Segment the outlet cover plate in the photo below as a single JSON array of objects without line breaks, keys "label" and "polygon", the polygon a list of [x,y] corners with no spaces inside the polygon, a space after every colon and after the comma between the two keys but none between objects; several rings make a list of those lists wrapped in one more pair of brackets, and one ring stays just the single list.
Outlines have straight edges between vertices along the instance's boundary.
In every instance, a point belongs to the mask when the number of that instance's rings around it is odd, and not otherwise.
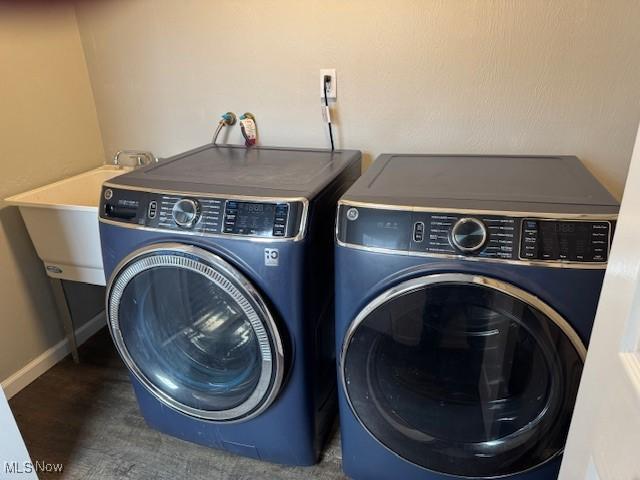
[{"label": "outlet cover plate", "polygon": [[327,75],[331,77],[331,83],[327,91],[327,95],[329,100],[337,100],[337,82],[336,69],[320,69],[320,93],[321,99],[324,99],[324,77]]}]

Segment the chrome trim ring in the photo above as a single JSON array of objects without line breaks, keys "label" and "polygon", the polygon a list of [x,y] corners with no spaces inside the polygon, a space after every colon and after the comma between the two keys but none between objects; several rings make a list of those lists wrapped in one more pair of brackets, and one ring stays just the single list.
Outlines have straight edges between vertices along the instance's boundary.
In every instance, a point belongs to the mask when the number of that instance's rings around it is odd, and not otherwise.
[{"label": "chrome trim ring", "polygon": [[[451,284],[456,285],[476,285],[495,290],[519,300],[537,310],[555,323],[568,338],[584,364],[587,352],[586,347],[573,327],[555,310],[536,296],[529,293],[509,283],[485,276],[459,273],[440,273],[426,275],[408,280],[388,289],[376,297],[359,312],[346,331],[339,358],[339,379],[347,402],[352,413],[360,425],[377,443],[402,460],[426,471],[432,471],[401,456],[382,442],[368,428],[358,414],[349,395],[346,379],[346,355],[352,339],[358,328],[371,313],[384,304],[397,297],[430,286]],[[463,478],[482,478],[489,479],[510,477],[530,471],[543,465],[555,458],[562,453],[562,449],[539,464],[525,470],[500,476],[484,477],[460,477]],[[443,475],[443,472],[435,472]]]},{"label": "chrome trim ring", "polygon": [[166,234],[175,234],[181,236],[183,235],[196,237],[215,238],[241,240],[257,243],[270,243],[274,242],[278,243],[291,241],[296,242],[303,239],[304,235],[293,237],[264,237],[239,234],[217,233],[211,233],[180,229],[162,229],[142,226],[140,225],[105,219],[100,217],[98,222],[106,224],[129,229],[153,232],[158,232]]},{"label": "chrome trim ring", "polygon": [[[475,218],[471,217],[463,217],[456,222],[452,227],[450,235],[451,242],[453,246],[462,252],[469,253],[474,252],[480,249],[484,246],[488,236],[486,227],[483,222]],[[482,233],[482,240],[476,245],[472,247],[466,247],[460,244],[456,238],[456,230],[467,223],[471,223],[475,224],[479,228]]]},{"label": "chrome trim ring", "polygon": [[515,260],[451,254],[421,252],[402,250],[396,250],[379,247],[370,247],[344,242],[336,239],[337,245],[341,247],[370,252],[374,253],[391,254],[429,258],[438,258],[459,260],[476,262],[499,263],[513,265],[576,269],[591,270],[603,270],[607,268],[607,262],[588,262],[584,263],[576,262],[552,261],[532,260]]},{"label": "chrome trim ring", "polygon": [[[167,243],[153,245],[136,250],[118,264],[107,285],[106,306],[109,329],[119,353],[129,369],[151,394],[164,404],[182,413],[202,419],[227,422],[248,420],[260,414],[272,404],[280,390],[284,375],[284,353],[282,340],[272,315],[263,299],[247,278],[223,259],[200,248],[176,243]],[[168,266],[182,268],[202,275],[228,294],[244,312],[253,329],[259,344],[262,358],[262,367],[256,388],[245,402],[231,409],[216,411],[201,410],[178,402],[153,384],[138,367],[127,349],[120,329],[119,305],[126,287],[133,278],[142,272],[155,268]]]},{"label": "chrome trim ring", "polygon": [[[200,217],[200,208],[199,203],[195,200],[188,198],[181,198],[174,203],[171,214],[174,221],[179,227],[185,229],[189,229],[193,227],[198,221]],[[178,215],[185,212],[183,205],[185,204],[189,206],[193,212],[187,221],[181,220],[178,219]]]},{"label": "chrome trim ring", "polygon": [[619,214],[615,213],[608,214],[604,213],[593,214],[587,213],[546,213],[526,211],[507,210],[477,209],[446,208],[436,207],[426,207],[403,205],[386,204],[363,202],[343,199],[339,201],[338,206],[350,206],[376,209],[399,210],[417,212],[454,213],[473,215],[491,215],[517,217],[530,217],[552,219],[565,219],[569,220],[576,219],[592,220],[596,221],[601,220],[617,220]]}]

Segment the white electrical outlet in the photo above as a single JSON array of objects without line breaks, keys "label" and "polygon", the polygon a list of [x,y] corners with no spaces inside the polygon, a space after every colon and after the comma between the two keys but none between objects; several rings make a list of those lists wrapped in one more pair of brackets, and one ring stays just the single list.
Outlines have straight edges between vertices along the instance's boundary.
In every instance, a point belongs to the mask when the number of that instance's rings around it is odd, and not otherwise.
[{"label": "white electrical outlet", "polygon": [[329,100],[337,100],[337,84],[336,69],[320,69],[320,93],[321,99],[324,99],[324,76],[331,76],[331,81],[327,88],[327,96]]}]

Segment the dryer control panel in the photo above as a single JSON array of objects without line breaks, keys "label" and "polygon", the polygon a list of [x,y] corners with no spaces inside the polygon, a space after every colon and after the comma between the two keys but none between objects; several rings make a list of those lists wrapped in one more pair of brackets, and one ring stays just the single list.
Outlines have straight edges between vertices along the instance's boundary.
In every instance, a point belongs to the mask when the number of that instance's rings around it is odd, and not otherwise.
[{"label": "dryer control panel", "polygon": [[462,256],[472,258],[534,263],[538,262],[588,264],[596,266],[607,262],[615,220],[556,219],[455,212],[435,212],[352,206],[345,204],[339,206],[337,233],[338,242],[344,245],[410,254],[434,256]]},{"label": "dryer control panel", "polygon": [[303,217],[306,213],[304,205],[301,201],[287,201],[283,200],[255,201],[249,198],[245,199],[214,197],[184,194],[170,194],[115,188],[103,186],[100,208],[100,218],[108,222],[122,223],[149,229],[206,235],[216,235],[248,237],[295,238],[299,236],[304,225]]}]

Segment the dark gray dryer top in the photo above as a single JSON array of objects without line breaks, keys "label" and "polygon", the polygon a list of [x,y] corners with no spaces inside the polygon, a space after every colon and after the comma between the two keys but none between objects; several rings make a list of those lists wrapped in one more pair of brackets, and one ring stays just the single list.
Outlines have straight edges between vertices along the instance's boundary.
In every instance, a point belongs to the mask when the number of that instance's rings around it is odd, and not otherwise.
[{"label": "dark gray dryer top", "polygon": [[384,205],[441,209],[479,210],[534,213],[617,214],[619,204],[600,183],[594,178],[577,157],[571,156],[494,156],[472,155],[403,155],[388,154],[379,156],[375,162],[341,199],[346,201]]},{"label": "dark gray dryer top", "polygon": [[222,145],[207,145],[163,160],[159,162],[109,180],[108,185],[157,190],[163,192],[178,192],[200,194],[238,195],[281,198],[299,197],[310,199],[323,189],[342,171],[353,162],[360,159],[361,152],[353,150],[332,151],[317,149],[262,147],[246,148],[242,146]]}]

